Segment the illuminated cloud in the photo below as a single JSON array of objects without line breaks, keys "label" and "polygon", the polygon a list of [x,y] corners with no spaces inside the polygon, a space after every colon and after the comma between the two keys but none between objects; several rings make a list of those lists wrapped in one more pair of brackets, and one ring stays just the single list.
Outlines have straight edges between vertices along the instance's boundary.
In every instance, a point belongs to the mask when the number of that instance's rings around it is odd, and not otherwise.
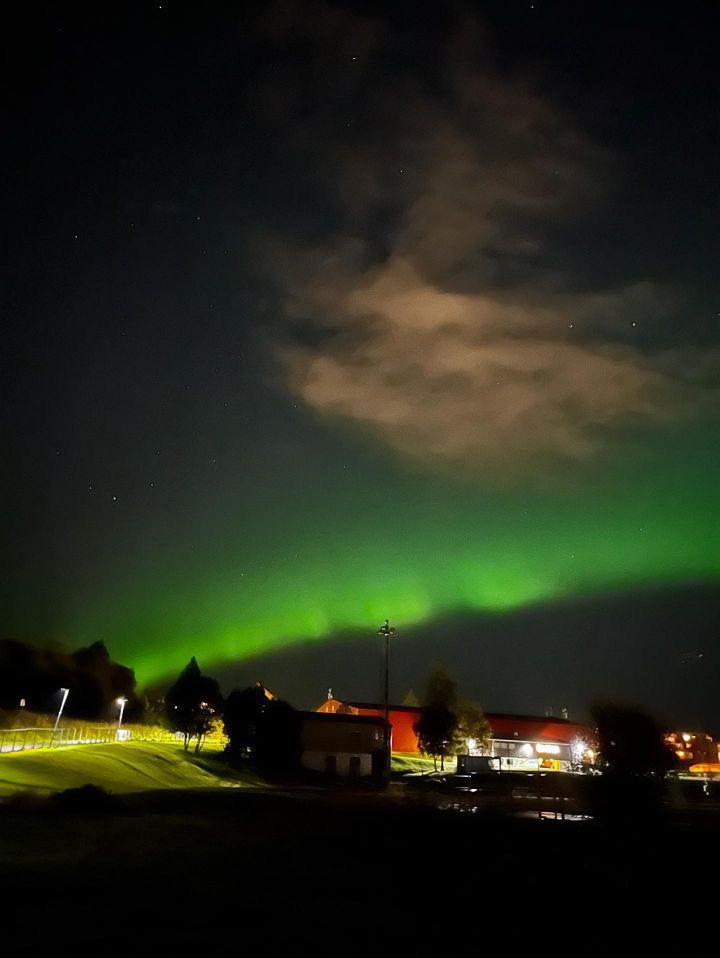
[{"label": "illuminated cloud", "polygon": [[507,475],[506,465],[552,458],[587,459],[626,429],[681,418],[692,410],[703,390],[687,381],[694,367],[686,350],[646,352],[634,344],[675,306],[672,292],[642,280],[617,288],[578,292],[547,237],[610,196],[616,162],[581,133],[562,112],[528,86],[468,67],[482,57],[469,55],[465,41],[448,50],[441,97],[401,84],[378,105],[377,136],[351,148],[336,143],[325,118],[305,118],[300,139],[323,136],[333,161],[323,171],[341,209],[342,225],[329,244],[293,253],[282,265],[285,312],[293,328],[315,330],[313,347],[288,341],[278,350],[287,387],[318,413],[348,420],[418,462]]},{"label": "illuminated cloud", "polygon": [[[582,297],[567,297],[550,305],[528,306],[482,294],[468,295],[448,293],[421,279],[407,261],[397,260],[383,267],[367,287],[353,289],[340,301],[334,317],[342,316],[343,336],[352,333],[352,341],[338,340],[319,350],[293,350],[287,354],[287,381],[294,392],[319,412],[343,416],[363,426],[400,451],[427,460],[448,461],[479,469],[548,454],[583,458],[596,448],[605,429],[633,420],[666,418],[678,414],[677,396],[670,378],[629,348],[602,343],[582,345],[562,333],[589,309]],[[621,305],[631,292],[612,296]]]}]

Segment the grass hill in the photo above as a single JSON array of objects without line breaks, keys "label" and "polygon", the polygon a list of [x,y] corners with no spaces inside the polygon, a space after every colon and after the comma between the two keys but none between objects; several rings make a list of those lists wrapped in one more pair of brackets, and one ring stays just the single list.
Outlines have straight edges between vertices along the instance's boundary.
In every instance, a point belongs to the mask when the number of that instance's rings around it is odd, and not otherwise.
[{"label": "grass hill", "polygon": [[[391,767],[393,772],[401,775],[412,774],[429,774],[435,771],[433,760],[415,753],[393,753]],[[445,765],[445,772],[455,772],[456,761],[454,757],[446,758]]]},{"label": "grass hill", "polygon": [[19,752],[0,756],[0,797],[26,792],[37,794],[49,794],[90,783],[115,794],[164,789],[198,789],[261,784],[248,775],[235,773],[219,759],[217,752],[202,750],[198,756],[184,750],[181,745],[138,742],[71,746],[62,748]]}]

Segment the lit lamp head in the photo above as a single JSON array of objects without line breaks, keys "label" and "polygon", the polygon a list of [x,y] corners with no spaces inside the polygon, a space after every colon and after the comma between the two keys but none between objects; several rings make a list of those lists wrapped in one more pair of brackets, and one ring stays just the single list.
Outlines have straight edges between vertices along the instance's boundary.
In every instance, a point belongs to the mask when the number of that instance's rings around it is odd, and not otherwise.
[{"label": "lit lamp head", "polygon": [[392,637],[396,635],[396,628],[389,626],[389,620],[386,619],[383,625],[379,629],[377,634],[382,637],[388,638]]}]

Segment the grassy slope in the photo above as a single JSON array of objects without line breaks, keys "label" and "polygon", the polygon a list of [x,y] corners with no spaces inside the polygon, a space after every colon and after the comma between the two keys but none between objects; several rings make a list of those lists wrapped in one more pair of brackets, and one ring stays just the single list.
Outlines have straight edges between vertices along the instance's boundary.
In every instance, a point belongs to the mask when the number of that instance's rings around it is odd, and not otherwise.
[{"label": "grassy slope", "polygon": [[[417,773],[428,774],[434,772],[434,764],[431,758],[424,757],[418,754],[404,753],[393,753],[392,760],[392,771],[401,774]],[[445,760],[445,771],[454,771],[455,767],[455,758]]]},{"label": "grassy slope", "polygon": [[184,751],[181,745],[132,742],[126,743],[71,746],[57,749],[20,752],[0,756],[0,796],[24,791],[45,794],[91,783],[117,794],[169,788],[195,789],[219,787],[225,785],[255,784],[245,776],[241,778],[224,766],[212,752],[202,751],[198,757]]}]

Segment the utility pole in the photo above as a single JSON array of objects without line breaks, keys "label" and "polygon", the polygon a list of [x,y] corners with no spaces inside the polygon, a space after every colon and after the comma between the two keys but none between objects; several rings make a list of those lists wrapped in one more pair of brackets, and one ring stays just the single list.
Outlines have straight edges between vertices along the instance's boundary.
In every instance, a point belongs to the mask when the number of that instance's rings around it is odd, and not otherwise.
[{"label": "utility pole", "polygon": [[384,707],[386,727],[386,741],[389,747],[389,736],[388,732],[389,718],[389,644],[390,638],[396,635],[396,628],[389,626],[389,620],[386,619],[384,623],[379,629],[377,634],[385,639],[385,665],[384,688]]}]

